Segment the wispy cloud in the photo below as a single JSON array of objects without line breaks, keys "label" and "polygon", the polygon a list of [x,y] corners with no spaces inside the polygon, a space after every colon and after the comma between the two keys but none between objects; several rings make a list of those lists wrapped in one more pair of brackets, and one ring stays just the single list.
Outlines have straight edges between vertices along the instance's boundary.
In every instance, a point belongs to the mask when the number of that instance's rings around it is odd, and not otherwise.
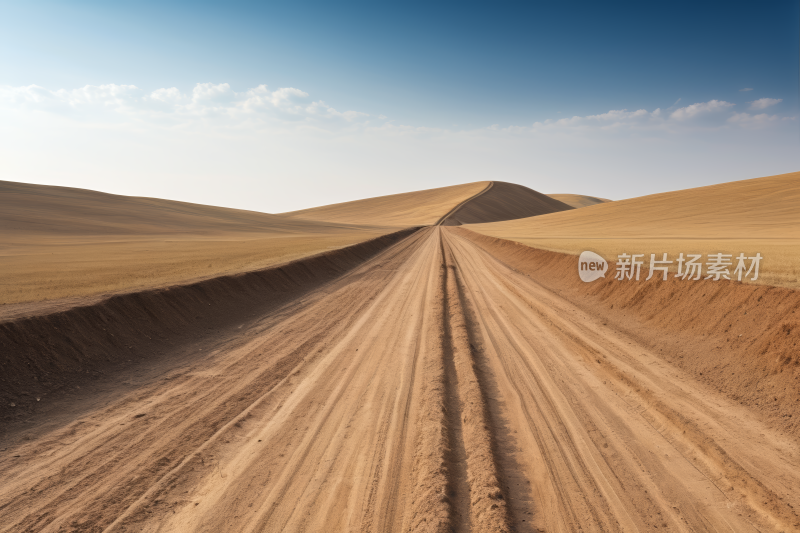
[{"label": "wispy cloud", "polygon": [[669,187],[696,186],[711,179],[727,180],[797,170],[793,117],[749,111],[749,106],[714,100],[668,109],[622,109],[515,125],[497,124],[471,128],[437,128],[335,107],[297,87],[272,88],[262,85],[239,92],[226,83],[201,83],[186,91],[171,86],[146,91],[135,86],[112,84],[53,90],[37,86],[0,87],[0,139],[3,179],[75,186],[133,195],[153,196],[277,212],[351,199],[355,196],[377,196],[398,191],[399,183],[408,190],[500,177],[546,190],[561,190],[567,182],[575,190],[622,197],[651,193]]},{"label": "wispy cloud", "polygon": [[667,110],[670,110],[675,108],[681,102],[682,98],[678,98]]},{"label": "wispy cloud", "polygon": [[[305,91],[291,87],[270,90],[265,84],[238,93],[227,83],[199,83],[187,94],[174,87],[145,91],[135,86],[110,84],[95,86],[89,85],[76,89],[49,90],[35,85],[16,87],[0,87],[0,107],[61,115],[83,123],[115,121],[124,124],[132,122],[177,127],[202,122],[205,126],[237,128],[243,132],[268,127],[275,131],[284,131],[295,126],[307,126],[326,131],[364,131],[409,134],[424,136],[483,132],[492,136],[503,133],[522,134],[572,133],[589,135],[593,132],[621,134],[628,131],[641,135],[646,133],[703,131],[712,128],[764,126],[782,117],[733,111],[736,104],[716,99],[677,108],[680,98],[668,109],[609,110],[603,113],[538,121],[530,125],[495,125],[469,130],[445,129],[397,124],[383,115],[374,116],[354,110],[340,111],[321,100],[315,100]],[[760,110],[778,103],[780,99],[763,98],[750,103],[750,110]]]},{"label": "wispy cloud", "polygon": [[18,87],[0,87],[0,105],[12,106],[18,108],[53,112],[83,119],[92,119],[99,113],[110,113],[129,118],[181,121],[196,118],[212,118],[242,121],[254,119],[275,119],[287,121],[334,121],[339,120],[349,123],[358,122],[369,118],[369,114],[355,111],[339,111],[320,100],[313,101],[306,92],[295,88],[281,88],[271,91],[265,84],[242,92],[235,92],[228,83],[198,83],[188,95],[174,87],[157,89],[151,92],[144,91],[135,86],[110,84],[95,86],[88,85],[74,90],[50,90],[34,85]]},{"label": "wispy cloud", "polygon": [[734,112],[735,104],[719,100],[711,100],[681,107],[670,112],[670,107],[665,111],[658,108],[652,111],[641,109],[635,111],[621,110],[612,110],[602,114],[582,116],[536,122],[529,128],[512,127],[507,129],[519,132],[524,131],[564,130],[583,131],[595,130],[619,132],[629,130],[639,133],[650,131],[655,132],[689,132],[693,130],[706,130],[710,128],[724,128],[734,126],[751,127],[757,125],[762,125],[778,120],[793,120],[793,117],[782,117]]},{"label": "wispy cloud", "polygon": [[779,103],[782,102],[782,99],[762,98],[751,102],[750,110],[761,110]]},{"label": "wispy cloud", "polygon": [[701,103],[696,103],[676,110],[671,113],[670,118],[677,120],[685,120],[695,118],[699,116],[726,110],[736,105],[725,101],[715,100],[710,101]]},{"label": "wispy cloud", "polygon": [[787,120],[787,118],[782,118],[775,115],[770,115],[763,113],[754,115],[744,112],[742,113],[736,113],[727,119],[729,123],[744,126],[763,126],[767,124],[781,120]]}]

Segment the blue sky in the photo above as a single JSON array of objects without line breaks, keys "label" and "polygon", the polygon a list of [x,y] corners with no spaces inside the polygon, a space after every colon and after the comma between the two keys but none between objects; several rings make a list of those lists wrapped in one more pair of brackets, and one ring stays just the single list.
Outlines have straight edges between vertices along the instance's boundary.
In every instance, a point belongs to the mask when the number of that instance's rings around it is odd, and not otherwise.
[{"label": "blue sky", "polygon": [[[158,196],[276,212],[347,199],[485,179],[514,181],[544,192],[575,192],[620,198],[736,179],[800,170],[798,107],[798,2],[614,3],[506,3],[112,2],[42,2],[0,3],[0,101],[1,179],[79,186],[121,193]],[[158,90],[173,90],[170,109],[154,107]]]}]

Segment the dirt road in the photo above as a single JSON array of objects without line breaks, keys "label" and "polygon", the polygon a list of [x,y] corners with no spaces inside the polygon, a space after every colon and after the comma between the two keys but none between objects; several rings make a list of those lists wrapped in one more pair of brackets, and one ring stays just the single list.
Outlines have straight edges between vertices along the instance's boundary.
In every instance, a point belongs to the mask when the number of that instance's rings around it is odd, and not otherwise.
[{"label": "dirt road", "polygon": [[752,413],[692,379],[645,348],[510,268],[461,236],[439,227],[417,232],[341,278],[273,311],[226,330],[212,331],[189,346],[172,347],[159,368],[132,384],[126,392],[99,397],[78,418],[62,423],[40,420],[0,445],[0,531],[628,531],[788,531],[800,529],[800,446],[763,425]]}]

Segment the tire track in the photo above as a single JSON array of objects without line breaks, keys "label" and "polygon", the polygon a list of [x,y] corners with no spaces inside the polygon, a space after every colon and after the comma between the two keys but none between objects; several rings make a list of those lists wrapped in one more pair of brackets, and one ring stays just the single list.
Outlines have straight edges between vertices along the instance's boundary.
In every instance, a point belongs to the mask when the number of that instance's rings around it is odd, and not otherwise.
[{"label": "tire track", "polygon": [[460,402],[462,421],[461,428],[467,462],[466,468],[470,499],[470,526],[474,531],[487,532],[505,532],[511,530],[511,522],[500,474],[494,452],[494,432],[489,415],[485,388],[482,384],[470,341],[461,295],[457,280],[458,267],[452,252],[438,229],[443,254],[447,266],[445,304],[447,312],[446,329],[450,341],[449,346],[452,352],[452,367],[455,371],[449,380],[457,390]]},{"label": "tire track", "polygon": [[[766,430],[748,415],[663,364],[655,365],[657,358],[639,346],[574,309],[556,295],[537,286],[535,282],[506,268],[500,261],[460,237],[452,239],[459,260],[464,260],[470,297],[482,318],[481,334],[491,342],[492,361],[511,396],[519,398],[509,416],[526,418],[525,428],[545,462],[549,480],[537,488],[539,527],[573,530],[579,525],[609,530],[666,527],[680,531],[788,531],[800,526],[793,510],[800,485],[796,475],[787,476],[787,467],[795,461],[776,445],[760,450],[746,443]],[[728,462],[726,469],[704,467],[702,458],[724,453],[737,467]],[[723,428],[719,422],[726,410],[733,410],[743,422]],[[582,480],[577,491],[564,492],[572,476]],[[585,495],[583,511],[575,517],[575,496]],[[571,464],[583,464],[567,477],[558,473]],[[541,439],[542,427],[554,432],[552,440]],[[738,495],[730,492],[736,484],[750,488]],[[557,507],[548,503],[548,491],[556,496]],[[529,467],[528,479],[536,479],[535,467]],[[765,467],[773,472],[771,479],[758,470]],[[585,513],[600,513],[589,520]],[[572,516],[566,524],[558,522]]]},{"label": "tire track", "polygon": [[[424,356],[423,371],[424,386],[422,390],[419,419],[420,429],[415,447],[415,458],[413,471],[416,489],[413,496],[411,516],[408,527],[403,527],[404,531],[439,533],[461,533],[469,531],[469,493],[464,466],[464,454],[459,452],[458,436],[454,431],[459,424],[460,412],[456,394],[449,382],[445,355],[449,341],[445,331],[440,329],[435,335],[430,351]],[[446,316],[446,309],[444,305],[446,289],[446,267],[441,245],[438,245],[435,262],[436,276],[436,291],[431,315],[438,318],[437,328],[443,323]]]},{"label": "tire track", "polygon": [[[153,383],[111,408],[110,413],[98,413],[88,432],[69,447],[54,443],[66,440],[54,434],[50,445],[35,443],[20,451],[27,457],[50,457],[39,471],[18,475],[8,472],[9,463],[3,464],[5,481],[0,496],[0,530],[42,531],[67,526],[103,529],[118,518],[152,513],[153,502],[174,477],[168,474],[179,464],[193,471],[200,460],[184,462],[184,458],[201,455],[210,443],[226,440],[260,396],[264,396],[303,366],[316,364],[321,346],[346,332],[357,316],[363,314],[373,298],[374,291],[396,275],[375,269],[386,264],[403,264],[425,239],[416,233],[375,257],[370,263],[324,286],[301,301],[290,303],[267,318],[265,325],[255,327],[249,343],[242,343],[239,331],[228,341],[215,340],[214,348],[223,350],[218,368],[211,373],[192,371],[176,380]],[[320,295],[338,294],[342,299],[339,307],[318,307]],[[269,347],[258,337],[271,330],[275,333]],[[131,420],[130,409],[142,409],[148,416]],[[213,350],[200,338],[202,347],[208,352]],[[309,320],[316,322],[318,326],[309,328]],[[241,346],[231,349],[230,344]]]},{"label": "tire track", "polygon": [[800,468],[791,447],[770,440],[762,423],[659,360],[652,353],[517,272],[455,232],[437,226],[422,230],[342,277],[247,323],[245,329],[219,332],[180,349],[208,351],[207,357],[143,383],[110,405],[100,405],[76,421],[11,449],[19,458],[0,456],[0,530],[5,531],[332,531],[457,533],[559,531],[786,531],[794,529],[800,488]]},{"label": "tire track", "polygon": [[[608,355],[609,340],[587,327],[573,324],[553,312],[552,307],[535,301],[504,277],[496,276],[499,282],[535,313],[541,327],[553,332],[558,343],[562,346],[572,348],[576,354],[580,354],[586,364],[597,368],[595,372],[612,381],[624,392],[627,402],[634,406],[653,429],[657,431],[689,462],[711,482],[727,499],[731,500],[730,491],[738,491],[738,500],[744,500],[751,509],[762,516],[763,520],[780,528],[791,528],[800,521],[800,516],[787,505],[780,505],[781,497],[749,472],[700,426],[688,416],[666,403],[656,392],[654,384],[637,376],[645,367],[634,357],[627,356],[625,364],[620,365],[616,357]],[[687,396],[676,390],[674,398]]]}]

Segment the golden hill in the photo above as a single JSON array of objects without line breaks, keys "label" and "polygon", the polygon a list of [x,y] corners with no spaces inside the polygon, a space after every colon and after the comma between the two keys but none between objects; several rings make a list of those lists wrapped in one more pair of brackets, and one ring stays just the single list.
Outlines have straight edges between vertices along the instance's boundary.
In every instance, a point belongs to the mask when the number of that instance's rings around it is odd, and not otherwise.
[{"label": "golden hill", "polygon": [[442,224],[449,226],[474,223],[489,222],[517,219],[573,209],[569,205],[521,185],[498,181],[493,181],[483,192],[471,199],[455,210],[443,220]]},{"label": "golden hill", "polygon": [[290,233],[313,231],[336,231],[336,226],[324,226],[304,220],[294,220],[271,214],[153,198],[123,196],[82,189],[0,181],[0,225],[3,229],[4,238],[18,234],[38,234],[54,236],[107,235],[210,234],[249,232]]},{"label": "golden hill", "polygon": [[3,274],[0,284],[0,305],[122,292],[162,286],[231,273],[262,268],[326,250],[349,245],[391,232],[395,228],[314,222],[255,212],[150,198],[129,197],[73,188],[36,185],[0,181],[0,270]]},{"label": "golden hill", "polygon": [[580,208],[603,203],[609,202],[612,200],[590,196],[574,194],[549,194],[547,195],[574,208]]},{"label": "golden hill", "polygon": [[800,172],[786,174],[663,193],[595,205],[570,211],[511,221],[469,225],[468,229],[488,235],[516,241],[530,246],[576,254],[584,250],[592,250],[612,260],[620,253],[718,253],[761,253],[764,258],[761,281],[800,288]]},{"label": "golden hill", "polygon": [[476,182],[465,184],[357,200],[285,213],[281,215],[290,219],[298,218],[312,220],[352,224],[376,224],[401,227],[424,225],[434,225],[458,207],[483,191],[489,186],[491,182]]}]

